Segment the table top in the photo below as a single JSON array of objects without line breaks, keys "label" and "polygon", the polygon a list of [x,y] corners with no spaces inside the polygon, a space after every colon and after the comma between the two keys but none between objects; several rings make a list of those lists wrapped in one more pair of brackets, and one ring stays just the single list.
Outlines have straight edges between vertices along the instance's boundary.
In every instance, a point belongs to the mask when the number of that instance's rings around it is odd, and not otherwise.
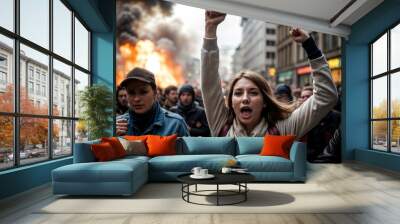
[{"label": "table top", "polygon": [[254,176],[248,173],[225,173],[227,174],[219,173],[211,173],[216,177],[209,179],[195,179],[190,177],[191,173],[185,173],[187,174],[178,175],[177,180],[183,183],[190,184],[227,184],[246,183],[251,182],[255,180]]}]

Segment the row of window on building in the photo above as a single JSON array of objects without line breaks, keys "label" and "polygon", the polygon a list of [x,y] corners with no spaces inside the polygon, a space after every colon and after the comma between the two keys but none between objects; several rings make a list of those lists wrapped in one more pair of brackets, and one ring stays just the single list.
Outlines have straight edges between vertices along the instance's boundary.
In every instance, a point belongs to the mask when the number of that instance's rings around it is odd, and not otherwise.
[{"label": "row of window on building", "polygon": [[[40,106],[49,102],[48,97],[49,96],[48,91],[49,86],[48,77],[48,67],[43,65],[39,62],[31,58],[25,58],[21,60],[21,64],[28,68],[28,72],[21,70],[22,77],[20,77],[22,87],[27,87],[28,93],[28,97],[35,106]],[[71,115],[67,113],[69,107],[71,107],[70,100],[72,99],[70,85],[71,87],[71,79],[68,75],[56,70],[54,73],[53,86],[54,93],[52,94],[54,107],[62,111],[59,115],[65,117]],[[13,79],[14,79],[12,71],[12,52],[10,48],[0,47],[0,94],[7,92],[7,85],[13,85]],[[78,80],[75,84],[79,84]]]},{"label": "row of window on building", "polygon": [[[289,34],[290,28],[285,26],[271,24],[260,21],[244,18],[241,23],[242,28],[242,41],[235,51],[232,62],[232,74],[236,74],[243,69],[249,69],[258,72],[274,84],[282,83],[286,83],[295,88],[303,86],[310,83],[310,69],[308,66],[307,56],[301,45],[293,42]],[[339,86],[341,82],[341,38],[337,36],[313,32],[311,34],[318,46],[324,53],[329,61],[332,71],[333,78]]]},{"label": "row of window on building", "polygon": [[[276,83],[284,83],[289,85],[294,88],[300,88],[306,85],[311,85],[311,69],[309,66],[307,55],[302,46],[292,41],[289,32],[289,28],[285,26],[278,26],[278,40],[277,49],[278,53],[277,72]],[[340,37],[327,34],[312,32],[311,34],[317,45],[323,52],[327,59],[335,85],[341,85],[342,76],[341,67],[341,39]]]}]

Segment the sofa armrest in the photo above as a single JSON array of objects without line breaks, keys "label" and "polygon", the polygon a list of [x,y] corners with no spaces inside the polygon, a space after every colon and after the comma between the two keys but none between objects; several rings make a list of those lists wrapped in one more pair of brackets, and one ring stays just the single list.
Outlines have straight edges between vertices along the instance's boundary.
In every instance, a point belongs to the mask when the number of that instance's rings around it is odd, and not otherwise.
[{"label": "sofa armrest", "polygon": [[100,143],[99,139],[94,141],[92,141],[80,143],[75,143],[74,148],[73,159],[73,163],[78,163],[95,162],[96,160],[91,150],[91,145],[94,144]]},{"label": "sofa armrest", "polygon": [[301,142],[295,141],[292,145],[290,152],[290,159],[293,163],[294,168],[293,173],[293,177],[295,181],[305,181],[306,179],[306,172],[307,168],[306,157],[306,146],[305,144]]}]

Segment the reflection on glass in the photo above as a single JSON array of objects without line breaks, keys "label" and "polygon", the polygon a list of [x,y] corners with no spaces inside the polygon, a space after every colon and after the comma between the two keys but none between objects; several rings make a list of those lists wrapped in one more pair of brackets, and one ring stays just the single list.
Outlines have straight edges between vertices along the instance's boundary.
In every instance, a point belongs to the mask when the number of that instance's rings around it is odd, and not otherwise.
[{"label": "reflection on glass", "polygon": [[372,95],[373,99],[372,98],[373,108],[373,113],[372,117],[375,118],[387,118],[387,77],[386,76],[373,80],[373,91]]},{"label": "reflection on glass", "polygon": [[86,122],[83,120],[79,120],[75,122],[75,143],[83,142],[88,141],[88,130]]},{"label": "reflection on glass", "polygon": [[72,121],[70,120],[54,120],[53,123],[53,157],[59,157],[69,155],[73,154],[72,153]]},{"label": "reflection on glass", "polygon": [[400,120],[395,120],[391,121],[391,151],[393,152],[400,153]]},{"label": "reflection on glass", "polygon": [[85,87],[89,86],[89,75],[80,71],[81,70],[75,69],[75,111],[75,117],[79,117],[81,113],[80,100],[80,96],[81,92],[85,89]]},{"label": "reflection on glass", "polygon": [[372,54],[372,60],[373,76],[380,74],[387,71],[387,34],[385,34],[375,42],[372,46],[373,50]]},{"label": "reflection on glass", "polygon": [[76,17],[75,20],[75,63],[86,69],[89,69],[89,33],[86,29]]},{"label": "reflection on glass", "polygon": [[72,23],[71,25],[72,12],[59,0],[53,0],[53,44],[53,51],[71,61],[71,51],[72,45],[71,41],[72,37]]},{"label": "reflection on glass", "polygon": [[48,149],[48,119],[39,118],[22,117],[20,120],[20,158],[21,164],[25,164],[32,163],[48,159],[49,158]]},{"label": "reflection on glass", "polygon": [[372,133],[373,149],[384,151],[387,151],[388,147],[387,146],[387,121],[373,121],[372,124]]},{"label": "reflection on glass", "polygon": [[1,125],[0,132],[0,170],[7,168],[12,167],[14,163],[13,144],[13,118],[9,116],[0,116],[0,127]]},{"label": "reflection on glass", "polygon": [[391,69],[399,68],[400,66],[400,24],[391,30],[391,54],[390,52],[391,58]]},{"label": "reflection on glass", "polygon": [[53,115],[65,117],[72,117],[72,83],[71,66],[65,64],[55,59],[53,61],[53,92],[52,90],[53,98]]},{"label": "reflection on glass", "polygon": [[400,84],[400,72],[393,74],[391,74],[391,116],[394,118],[400,118],[400,89],[399,91]]},{"label": "reflection on glass", "polygon": [[20,0],[20,32],[22,36],[31,41],[43,47],[48,49],[49,43],[49,0],[34,0],[36,1],[28,0]]},{"label": "reflection on glass", "polygon": [[11,31],[14,31],[13,25],[14,26],[13,20],[14,16],[13,1],[15,0],[1,0],[0,3],[0,26],[7,29]]},{"label": "reflection on glass", "polygon": [[34,114],[47,115],[48,113],[49,102],[48,83],[48,56],[21,44],[20,63],[20,80],[21,84],[20,93],[20,104],[21,112],[27,114]]},{"label": "reflection on glass", "polygon": [[0,112],[14,112],[14,87],[13,58],[13,40],[2,35],[0,35]]}]

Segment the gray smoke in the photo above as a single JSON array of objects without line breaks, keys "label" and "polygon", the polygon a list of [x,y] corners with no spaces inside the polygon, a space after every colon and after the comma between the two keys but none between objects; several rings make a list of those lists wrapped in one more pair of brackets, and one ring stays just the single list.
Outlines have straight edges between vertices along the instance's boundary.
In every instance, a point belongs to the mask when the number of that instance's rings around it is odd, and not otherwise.
[{"label": "gray smoke", "polygon": [[[182,29],[182,21],[171,18],[173,3],[159,0],[142,1],[134,0],[117,0],[117,40],[119,44],[130,42],[134,44],[139,40],[144,39],[149,39],[156,43],[159,48],[164,49],[171,53],[175,61],[183,65],[184,65],[190,53],[194,48],[194,44],[190,35]],[[155,17],[159,17],[162,16],[162,19],[154,19]]]},{"label": "gray smoke", "polygon": [[138,35],[137,30],[139,30],[140,26],[140,21],[142,17],[141,14],[142,14],[140,10],[137,6],[128,4],[124,4],[120,9],[118,12],[117,19],[117,35],[119,43],[123,43],[128,41],[134,43],[137,41]]},{"label": "gray smoke", "polygon": [[140,36],[140,31],[145,22],[150,18],[156,14],[161,14],[165,16],[171,15],[173,3],[164,1],[156,0],[117,0],[117,40],[120,42],[130,41],[134,44]]}]

